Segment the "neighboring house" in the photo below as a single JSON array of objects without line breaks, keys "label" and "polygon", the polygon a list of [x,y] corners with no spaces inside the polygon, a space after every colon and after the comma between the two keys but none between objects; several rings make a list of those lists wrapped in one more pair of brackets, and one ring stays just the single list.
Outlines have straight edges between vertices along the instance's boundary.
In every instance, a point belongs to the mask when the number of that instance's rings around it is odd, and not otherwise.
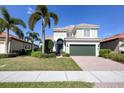
[{"label": "neighboring house", "polygon": [[98,31],[99,27],[98,25],[88,24],[80,24],[76,25],[72,25],[60,28],[54,28],[53,31],[54,31],[53,35],[53,39],[55,46],[54,44],[54,49],[52,49],[58,53],[60,53],[60,51],[62,51],[68,53],[73,56],[98,56],[99,54],[99,45],[100,39],[98,37]]},{"label": "neighboring house", "polygon": [[100,42],[100,48],[103,49],[110,49],[111,51],[120,52],[124,52],[124,33],[120,33],[122,34],[118,34],[104,39]]},{"label": "neighboring house", "polygon": [[[16,37],[12,35],[10,35],[9,38],[9,51],[10,53],[19,51],[23,49],[25,50],[26,49],[31,49],[31,43],[27,42]],[[5,32],[1,32],[0,35],[0,53],[6,53],[5,50],[5,45],[6,33]],[[36,45],[34,45],[34,48],[38,48],[38,46]]]}]

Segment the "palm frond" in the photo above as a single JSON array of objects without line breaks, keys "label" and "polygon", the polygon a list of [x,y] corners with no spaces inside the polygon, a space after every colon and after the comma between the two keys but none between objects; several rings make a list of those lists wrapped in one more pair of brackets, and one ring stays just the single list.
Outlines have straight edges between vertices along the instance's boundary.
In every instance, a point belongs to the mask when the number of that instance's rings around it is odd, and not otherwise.
[{"label": "palm frond", "polygon": [[50,19],[50,15],[48,13],[44,18],[44,23],[46,28],[47,24],[50,29],[51,24]]},{"label": "palm frond", "polygon": [[38,36],[36,39],[35,37],[35,41],[39,41],[39,40]]},{"label": "palm frond", "polygon": [[25,33],[27,34],[25,35],[27,35],[31,32],[29,31]]},{"label": "palm frond", "polygon": [[11,24],[18,25],[20,25],[24,27],[25,29],[26,27],[26,25],[23,20],[16,18],[11,18],[10,20]]},{"label": "palm frond", "polygon": [[40,35],[36,32],[29,32],[29,30],[26,34],[28,35],[28,37],[34,40],[35,38],[35,41],[38,37]]},{"label": "palm frond", "polygon": [[8,11],[5,7],[1,7],[0,10],[2,15],[5,20],[9,22],[10,20],[10,15]]},{"label": "palm frond", "polygon": [[25,33],[28,35],[28,37],[32,37],[33,36],[33,32],[28,31],[28,32]]},{"label": "palm frond", "polygon": [[39,5],[36,7],[36,11],[39,12],[41,12],[39,13],[43,16],[45,16],[46,13],[48,13],[48,9],[46,5]]},{"label": "palm frond", "polygon": [[33,39],[28,36],[27,37],[26,35],[25,40],[29,42],[33,42]]},{"label": "palm frond", "polygon": [[11,25],[11,28],[10,29],[14,32],[15,32],[16,35],[21,39],[25,38],[24,37],[24,34],[22,30],[17,27],[18,26]]},{"label": "palm frond", "polygon": [[38,37],[39,35],[40,34],[36,32],[32,32],[33,36]]},{"label": "palm frond", "polygon": [[56,14],[52,12],[49,13],[51,18],[53,18],[54,21],[54,25],[58,25],[57,24],[59,20],[57,14]]},{"label": "palm frond", "polygon": [[40,20],[41,16],[40,18],[40,15],[36,12],[32,14],[29,19],[28,24],[30,29],[33,30],[35,25],[38,20]]},{"label": "palm frond", "polygon": [[7,24],[5,20],[1,18],[0,19],[0,32],[3,32],[6,28]]}]

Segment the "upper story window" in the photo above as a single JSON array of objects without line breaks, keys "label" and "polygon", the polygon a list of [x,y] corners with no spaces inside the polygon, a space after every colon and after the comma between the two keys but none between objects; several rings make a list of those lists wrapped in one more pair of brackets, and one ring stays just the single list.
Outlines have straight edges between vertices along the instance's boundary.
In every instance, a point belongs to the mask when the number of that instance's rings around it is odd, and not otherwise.
[{"label": "upper story window", "polygon": [[84,32],[84,37],[90,37],[90,29],[85,29]]}]

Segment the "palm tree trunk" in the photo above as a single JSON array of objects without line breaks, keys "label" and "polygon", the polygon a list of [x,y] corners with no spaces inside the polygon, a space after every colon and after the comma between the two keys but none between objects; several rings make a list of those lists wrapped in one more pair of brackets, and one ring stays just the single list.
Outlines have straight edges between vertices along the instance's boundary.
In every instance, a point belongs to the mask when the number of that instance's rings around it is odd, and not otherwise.
[{"label": "palm tree trunk", "polygon": [[5,51],[8,55],[9,52],[8,50],[9,42],[9,28],[7,28],[6,37],[5,50]]},{"label": "palm tree trunk", "polygon": [[33,41],[31,45],[31,50],[34,51],[33,45]]},{"label": "palm tree trunk", "polygon": [[42,28],[43,26],[42,31],[42,52],[44,55],[45,51],[45,27],[43,25]]}]

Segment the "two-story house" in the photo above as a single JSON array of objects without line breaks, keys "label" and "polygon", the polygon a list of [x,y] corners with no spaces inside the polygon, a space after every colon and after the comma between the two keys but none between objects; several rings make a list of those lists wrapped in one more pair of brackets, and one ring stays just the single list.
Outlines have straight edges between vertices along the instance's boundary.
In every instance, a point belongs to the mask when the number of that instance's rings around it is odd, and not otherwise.
[{"label": "two-story house", "polygon": [[72,56],[98,56],[99,54],[99,48],[100,50],[99,45],[100,39],[98,37],[98,31],[99,27],[98,25],[88,24],[80,24],[76,25],[72,25],[60,28],[54,28],[53,31],[54,31],[53,35],[53,39],[55,46],[54,44],[54,48],[53,50],[58,52],[59,54],[61,50],[64,52],[68,53]]}]

